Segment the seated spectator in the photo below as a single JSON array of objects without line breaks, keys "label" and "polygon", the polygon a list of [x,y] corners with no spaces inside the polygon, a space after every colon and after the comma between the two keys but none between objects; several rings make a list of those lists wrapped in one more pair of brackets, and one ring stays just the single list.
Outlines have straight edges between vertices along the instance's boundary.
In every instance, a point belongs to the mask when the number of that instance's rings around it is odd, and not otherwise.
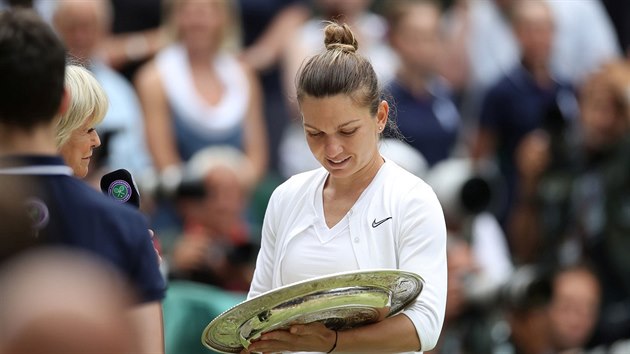
[{"label": "seated spectator", "polygon": [[144,112],[147,141],[155,167],[162,178],[177,175],[184,163],[200,150],[211,145],[230,145],[244,152],[251,163],[249,169],[244,168],[240,171],[249,187],[253,186],[266,174],[267,158],[267,143],[261,103],[261,94],[258,83],[253,73],[237,60],[234,53],[229,50],[236,26],[231,1],[191,0],[175,0],[171,6],[169,18],[176,40],[142,68],[135,79]]},{"label": "seated spectator", "polygon": [[73,59],[90,70],[105,92],[109,101],[109,108],[103,120],[96,128],[101,137],[108,142],[101,149],[108,149],[102,153],[106,159],[100,163],[108,170],[123,168],[128,169],[132,174],[141,177],[152,164],[146,146],[142,113],[138,99],[134,89],[128,81],[118,73],[110,68],[99,56],[99,50],[111,30],[112,10],[108,0],[81,1],[63,0],[57,0],[53,18],[53,24]]},{"label": "seated spectator", "polygon": [[245,160],[244,155],[233,148],[216,146],[199,151],[187,164],[184,180],[178,189],[178,209],[183,219],[183,233],[174,240],[169,264],[171,279],[185,279],[213,285],[227,290],[248,291],[253,271],[255,251],[250,242],[251,231],[245,218],[245,212],[247,193],[241,180],[243,176],[239,173]]},{"label": "seated spectator", "polygon": [[164,305],[165,343],[167,353],[205,354],[209,351],[199,339],[209,321],[244,300],[251,281],[256,248],[251,245],[251,231],[244,215],[248,195],[243,186],[239,172],[245,158],[241,151],[225,146],[213,146],[200,151],[192,157],[185,167],[184,180],[177,190],[176,201],[177,209],[183,220],[183,231],[161,238],[166,253],[164,263],[168,265],[169,287]]},{"label": "seated spectator", "polygon": [[441,11],[438,4],[429,0],[396,0],[388,9],[389,34],[390,44],[398,55],[401,62],[396,75],[387,88],[396,105],[396,113],[397,125],[405,140],[425,157],[430,167],[450,156],[457,141],[460,116],[449,91],[448,85],[437,73],[439,63],[441,59],[441,42],[440,25]]},{"label": "seated spectator", "polygon": [[599,281],[589,268],[582,266],[573,266],[561,270],[555,274],[553,281],[553,293],[549,309],[551,323],[550,330],[553,343],[556,352],[565,354],[578,353],[584,350],[592,334],[598,318],[601,295]]},{"label": "seated spectator", "polygon": [[171,199],[175,190],[181,179],[183,166],[196,152],[208,146],[229,145],[242,151],[250,162],[240,170],[247,189],[254,189],[267,173],[268,155],[268,145],[262,107],[262,95],[256,75],[237,59],[238,22],[234,16],[233,0],[176,0],[170,3],[167,22],[175,39],[139,70],[135,81],[144,113],[147,142],[157,176],[152,183],[164,198],[158,199],[157,205],[151,213],[151,225],[160,233],[181,230],[181,223]]}]

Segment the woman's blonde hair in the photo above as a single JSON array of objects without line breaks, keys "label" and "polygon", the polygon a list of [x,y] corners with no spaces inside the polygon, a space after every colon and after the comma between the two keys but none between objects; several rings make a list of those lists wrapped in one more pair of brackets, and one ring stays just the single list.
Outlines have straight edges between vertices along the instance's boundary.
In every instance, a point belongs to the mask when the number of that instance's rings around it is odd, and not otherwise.
[{"label": "woman's blonde hair", "polygon": [[69,106],[67,110],[64,114],[58,116],[56,120],[56,144],[58,148],[64,145],[69,139],[72,133],[87,123],[93,127],[102,121],[108,109],[108,100],[106,94],[101,86],[90,72],[81,66],[73,65],[66,66],[65,83],[65,87],[70,97]]},{"label": "woman's blonde hair", "polygon": [[[208,0],[216,2],[223,6],[227,19],[227,23],[225,27],[222,31],[221,43],[218,45],[219,49],[230,53],[238,53],[242,50],[241,35],[242,37],[240,11],[238,1],[232,0]],[[176,13],[186,1],[193,1],[191,0],[163,0],[163,18],[166,18],[165,27],[169,36],[172,41],[179,41],[179,35],[177,32],[174,18]]]}]

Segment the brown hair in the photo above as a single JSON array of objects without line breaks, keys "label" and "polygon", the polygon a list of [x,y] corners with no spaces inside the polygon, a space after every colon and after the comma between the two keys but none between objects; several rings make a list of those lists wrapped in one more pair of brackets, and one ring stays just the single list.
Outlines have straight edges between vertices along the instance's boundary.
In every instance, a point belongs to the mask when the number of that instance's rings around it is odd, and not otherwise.
[{"label": "brown hair", "polygon": [[372,115],[376,114],[382,97],[375,71],[369,61],[364,57],[356,52],[358,48],[357,40],[348,25],[329,22],[324,30],[326,50],[310,58],[302,67],[297,77],[297,97],[299,102],[307,95],[318,98],[343,94],[349,95],[360,105],[369,107]]},{"label": "brown hair", "polygon": [[51,123],[60,106],[64,89],[64,80],[66,57],[66,53],[63,45],[51,28],[32,10],[16,8],[10,11],[0,11],[0,122],[14,128],[29,130],[38,125]]}]

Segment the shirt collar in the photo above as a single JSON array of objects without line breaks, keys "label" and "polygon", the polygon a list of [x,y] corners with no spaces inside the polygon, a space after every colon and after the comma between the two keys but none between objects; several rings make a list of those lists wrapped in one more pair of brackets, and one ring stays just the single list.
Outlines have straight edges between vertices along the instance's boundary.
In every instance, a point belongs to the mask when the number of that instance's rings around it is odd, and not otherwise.
[{"label": "shirt collar", "polygon": [[47,175],[72,175],[72,169],[66,165],[60,156],[50,155],[12,155],[10,156],[4,156],[0,157],[0,174],[24,174]]}]

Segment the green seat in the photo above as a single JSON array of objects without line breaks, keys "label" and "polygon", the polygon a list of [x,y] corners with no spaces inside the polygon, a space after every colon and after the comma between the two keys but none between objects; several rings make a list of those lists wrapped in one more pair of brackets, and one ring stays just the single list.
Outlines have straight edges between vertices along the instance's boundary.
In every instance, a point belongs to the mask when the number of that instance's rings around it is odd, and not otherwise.
[{"label": "green seat", "polygon": [[169,284],[163,304],[166,354],[203,354],[214,353],[201,343],[202,332],[210,321],[233,306],[245,300],[247,294],[230,292],[213,286],[186,281],[173,281]]}]

